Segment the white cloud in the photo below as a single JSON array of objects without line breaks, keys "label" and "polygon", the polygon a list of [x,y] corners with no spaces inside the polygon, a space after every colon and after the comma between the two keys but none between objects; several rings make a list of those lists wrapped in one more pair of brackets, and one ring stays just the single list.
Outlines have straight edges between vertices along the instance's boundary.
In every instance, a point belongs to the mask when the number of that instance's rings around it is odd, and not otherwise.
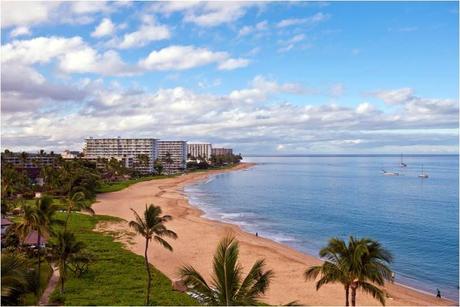
[{"label": "white cloud", "polygon": [[148,70],[182,70],[207,65],[213,63],[217,63],[220,69],[228,70],[248,65],[248,61],[244,59],[232,59],[227,52],[214,52],[204,48],[200,48],[192,46],[187,46],[173,45],[157,51],[153,51],[148,55],[146,59],[140,61],[139,66]]},{"label": "white cloud", "polygon": [[1,8],[1,24],[2,28],[5,28],[13,26],[26,26],[35,24],[47,21],[52,10],[56,9],[60,4],[53,1],[33,1],[29,2],[15,1],[2,1]]},{"label": "white cloud", "polygon": [[302,25],[311,26],[317,24],[326,20],[329,19],[330,15],[319,12],[312,16],[305,18],[288,19],[284,19],[277,23],[277,28],[283,28],[298,25]]},{"label": "white cloud", "polygon": [[156,2],[152,3],[151,8],[154,12],[157,12],[165,14],[169,14],[177,12],[186,11],[201,5],[203,3],[199,1],[158,1],[160,2]]},{"label": "white cloud", "polygon": [[95,29],[91,34],[91,36],[96,37],[101,37],[111,35],[114,33],[115,27],[115,26],[109,18],[104,18],[101,22]]},{"label": "white cloud", "polygon": [[71,11],[77,14],[83,14],[103,12],[107,12],[111,11],[110,7],[106,1],[74,1],[76,2],[71,2]]},{"label": "white cloud", "polygon": [[1,16],[2,28],[6,28],[14,26],[22,26],[31,27],[36,25],[45,23],[54,24],[70,23],[71,24],[87,24],[94,21],[94,15],[98,13],[107,13],[112,11],[110,4],[104,1],[61,1],[4,1],[2,4]]},{"label": "white cloud", "polygon": [[246,26],[242,27],[239,31],[238,36],[245,36],[253,33],[267,30],[269,28],[268,23],[267,21],[262,21],[253,26]]},{"label": "white cloud", "polygon": [[102,54],[97,53],[94,49],[87,47],[80,50],[77,50],[67,53],[60,58],[59,65],[60,70],[66,73],[95,73],[105,75],[131,75],[139,71],[135,68],[131,67],[124,63],[117,52],[112,50],[109,50]]},{"label": "white cloud", "polygon": [[[55,112],[42,112],[38,109],[29,108],[19,113],[20,106],[15,112],[2,113],[2,147],[16,150],[35,149],[38,140],[41,147],[57,150],[68,147],[80,149],[85,136],[109,136],[123,135],[130,136],[187,139],[202,139],[217,144],[227,144],[242,152],[273,152],[277,148],[286,152],[301,152],[380,151],[403,145],[410,151],[423,147],[455,151],[458,147],[458,107],[455,101],[447,100],[419,98],[415,104],[408,103],[392,111],[377,109],[369,103],[354,107],[324,104],[299,106],[287,103],[248,104],[245,96],[231,97],[233,93],[244,90],[236,90],[228,95],[198,93],[182,87],[164,88],[149,92],[123,88],[119,85],[107,85],[101,80],[87,82],[83,85],[89,96],[70,110],[65,111],[65,104]],[[291,83],[278,83],[259,76],[253,80],[251,89],[260,89],[260,93],[279,91],[299,92],[299,87]],[[20,101],[14,97],[3,97],[10,106]],[[269,99],[270,94],[259,99]],[[22,100],[22,106],[30,101]]]},{"label": "white cloud", "polygon": [[2,56],[2,63],[11,62],[18,62],[24,64],[47,63],[52,59],[60,56],[72,50],[75,50],[84,46],[84,41],[80,37],[64,38],[51,36],[53,37],[39,37],[28,40],[15,40],[7,44],[1,46]]},{"label": "white cloud", "polygon": [[15,28],[10,32],[10,37],[27,36],[31,35],[31,33],[28,27],[24,26],[20,26]]},{"label": "white cloud", "polygon": [[385,102],[389,104],[397,104],[408,101],[409,100],[414,97],[413,96],[413,89],[409,88],[405,87],[407,88],[402,88],[394,90],[382,90],[371,93],[371,95],[377,97],[381,99]]},{"label": "white cloud", "polygon": [[115,43],[118,47],[124,49],[136,47],[141,47],[147,44],[152,41],[156,41],[168,39],[172,36],[168,27],[164,25],[160,25],[156,24],[153,18],[147,16],[143,18],[143,23],[137,31],[125,34],[122,39],[120,43]]},{"label": "white cloud", "polygon": [[254,5],[254,3],[246,2],[205,2],[203,6],[202,5],[200,10],[195,10],[189,11],[185,14],[184,21],[194,23],[201,26],[210,27],[216,26],[224,23],[228,23],[233,22],[245,15],[247,8]]},{"label": "white cloud", "polygon": [[245,67],[249,65],[249,60],[240,58],[236,59],[235,59],[232,58],[228,59],[219,64],[218,67],[221,70],[233,70],[239,68]]},{"label": "white cloud", "polygon": [[373,113],[371,112],[375,111],[375,107],[370,104],[366,102],[359,104],[356,108],[356,113],[360,114],[364,114]]},{"label": "white cloud", "polygon": [[261,6],[262,4],[255,2],[247,2],[243,1],[239,2],[226,2],[218,1],[220,2],[182,1],[173,1],[169,2],[156,2],[151,5],[150,10],[152,11],[169,15],[173,13],[179,12],[183,13],[185,22],[192,23],[205,27],[212,27],[227,23],[233,22],[244,16],[248,8],[255,6]]},{"label": "white cloud", "polygon": [[102,54],[100,54],[94,49],[86,44],[79,36],[71,38],[53,37],[39,37],[28,40],[16,40],[1,47],[2,55],[2,64],[5,63],[9,65],[27,65],[48,63],[53,60],[57,60],[59,69],[63,72],[68,73],[97,73],[105,75],[127,75],[137,73],[138,69],[125,64],[117,53],[111,49]]},{"label": "white cloud", "polygon": [[2,99],[2,112],[31,111],[35,110],[40,106],[46,103],[47,100],[59,101],[80,100],[86,96],[85,90],[73,86],[69,86],[65,84],[52,84],[40,73],[30,67],[19,65],[2,65],[1,77]]},{"label": "white cloud", "polygon": [[263,76],[256,76],[251,83],[251,87],[246,89],[234,90],[229,94],[229,98],[235,100],[243,101],[246,103],[252,103],[266,100],[269,96],[277,93],[281,93],[302,94],[308,92],[302,85],[293,83],[288,83],[280,84],[272,80],[268,80]]},{"label": "white cloud", "polygon": [[299,34],[295,35],[289,39],[284,41],[280,41],[278,42],[282,47],[281,46],[278,50],[278,52],[286,52],[290,50],[296,46],[299,43],[305,40],[306,39],[306,35],[304,34]]}]

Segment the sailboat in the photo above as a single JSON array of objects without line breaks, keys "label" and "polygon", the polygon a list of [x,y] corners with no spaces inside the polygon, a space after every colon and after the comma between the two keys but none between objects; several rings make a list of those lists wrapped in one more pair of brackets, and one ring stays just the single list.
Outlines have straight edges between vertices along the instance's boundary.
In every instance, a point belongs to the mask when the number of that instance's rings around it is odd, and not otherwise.
[{"label": "sailboat", "polygon": [[401,175],[397,172],[388,172],[382,169],[383,175],[386,176],[398,176]]},{"label": "sailboat", "polygon": [[429,177],[427,173],[425,173],[423,167],[423,163],[422,166],[422,170],[421,174],[418,175],[419,178],[425,179]]},{"label": "sailboat", "polygon": [[407,164],[403,162],[403,155],[401,152],[401,157],[400,166],[403,167],[407,167]]}]

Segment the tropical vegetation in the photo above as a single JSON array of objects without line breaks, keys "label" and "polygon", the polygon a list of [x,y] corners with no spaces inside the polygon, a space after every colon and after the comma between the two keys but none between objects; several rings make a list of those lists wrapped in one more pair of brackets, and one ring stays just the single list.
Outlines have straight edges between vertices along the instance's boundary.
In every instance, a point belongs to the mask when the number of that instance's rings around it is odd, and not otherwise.
[{"label": "tropical vegetation", "polygon": [[23,240],[31,233],[35,231],[37,232],[37,242],[36,246],[37,252],[37,280],[40,281],[41,254],[42,250],[42,238],[49,238],[52,233],[53,229],[52,227],[60,223],[55,217],[55,215],[57,208],[50,197],[44,197],[36,200],[35,204],[28,204],[23,207],[24,213],[16,227],[19,237]]},{"label": "tropical vegetation", "polygon": [[60,293],[63,294],[64,292],[64,284],[67,277],[67,272],[69,269],[69,263],[72,258],[78,256],[82,251],[85,246],[83,242],[77,240],[72,232],[66,230],[62,230],[57,232],[55,237],[51,244],[51,251],[53,258],[56,262],[59,269],[60,277],[59,275],[60,283]]},{"label": "tropical vegetation", "polygon": [[177,238],[177,234],[171,230],[167,229],[165,225],[166,222],[173,218],[169,215],[161,215],[162,211],[161,208],[151,204],[145,209],[142,218],[135,210],[131,209],[135,216],[135,220],[129,222],[129,226],[133,228],[136,232],[144,237],[146,241],[144,254],[147,277],[146,299],[144,304],[149,305],[150,301],[151,278],[150,265],[148,259],[148,248],[150,240],[154,240],[165,248],[171,251],[173,250],[172,246],[163,238],[170,238],[175,239]]},{"label": "tropical vegetation", "polygon": [[218,305],[222,306],[239,305],[256,305],[261,304],[260,298],[267,290],[274,275],[273,270],[266,270],[265,259],[260,259],[254,264],[247,275],[243,279],[242,268],[238,261],[239,253],[239,243],[233,236],[228,236],[223,239],[219,243],[213,259],[213,271],[211,279],[213,281],[209,284],[202,275],[191,266],[183,266],[180,270],[181,277],[190,292],[197,297],[200,303],[207,305]]},{"label": "tropical vegetation", "polygon": [[345,306],[349,306],[349,295],[351,290],[351,302],[352,306],[356,306],[356,297],[358,288],[371,295],[383,305],[385,305],[386,292],[379,287],[384,286],[385,281],[391,280],[391,270],[389,266],[393,259],[391,253],[388,251],[378,242],[369,238],[357,238],[350,236],[348,243],[339,238],[334,238],[330,239],[328,245],[319,251],[319,256],[325,260],[324,264],[310,267],[305,271],[304,276],[306,280],[316,279],[319,275],[320,279],[315,283],[318,291],[323,285],[331,283],[339,283],[343,285],[345,290]]},{"label": "tropical vegetation", "polygon": [[[70,260],[69,269],[65,283],[65,291],[61,296],[59,287],[55,289],[51,297],[51,303],[73,306],[86,306],[91,305],[102,306],[107,305],[130,306],[143,305],[145,301],[145,279],[141,278],[145,273],[145,258],[130,251],[121,243],[115,241],[114,236],[118,233],[105,233],[94,230],[98,223],[109,222],[120,222],[121,220],[113,217],[96,215],[95,216],[72,213],[72,217],[69,221],[68,231],[74,233],[76,241],[81,241],[85,246],[80,255],[92,255],[88,270],[82,274],[75,273],[73,259]],[[178,306],[183,305],[197,305],[196,301],[187,294],[172,290],[172,281],[150,264],[152,282],[150,296],[150,304],[163,306],[168,305]],[[61,220],[65,219],[65,213],[57,214]]]}]

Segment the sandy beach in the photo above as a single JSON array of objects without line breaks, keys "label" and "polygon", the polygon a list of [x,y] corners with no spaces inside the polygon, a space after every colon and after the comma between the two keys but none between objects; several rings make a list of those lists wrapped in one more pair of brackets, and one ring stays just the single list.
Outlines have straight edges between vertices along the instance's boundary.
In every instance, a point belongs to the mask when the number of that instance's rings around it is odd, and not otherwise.
[{"label": "sandy beach", "polygon": [[[303,272],[309,266],[321,263],[319,259],[270,240],[243,231],[237,226],[203,218],[200,210],[190,205],[182,190],[184,186],[207,178],[208,176],[223,172],[238,171],[253,165],[243,163],[231,169],[188,174],[176,177],[139,183],[118,192],[99,194],[93,208],[97,214],[115,216],[128,221],[133,219],[131,208],[141,213],[145,209],[145,205],[152,203],[162,208],[164,213],[172,215],[174,219],[166,225],[178,234],[179,238],[170,242],[174,249],[172,253],[153,243],[148,251],[151,263],[173,280],[178,279],[178,268],[186,263],[193,266],[207,278],[212,270],[212,257],[219,240],[228,233],[233,233],[240,242],[240,261],[247,271],[257,259],[265,258],[269,268],[275,271],[275,276],[263,301],[273,305],[286,304],[295,300],[304,305],[344,305],[344,289],[339,285],[327,285],[316,292],[314,282],[304,282]],[[387,300],[387,305],[458,305],[453,301],[436,299],[433,295],[429,295],[395,284],[388,284],[387,289],[390,296]],[[139,236],[132,238],[126,236],[124,240],[128,249],[143,256],[145,240]],[[131,232],[126,222],[100,225],[99,230],[104,231]],[[380,305],[375,299],[363,293],[358,293],[357,305]]]}]

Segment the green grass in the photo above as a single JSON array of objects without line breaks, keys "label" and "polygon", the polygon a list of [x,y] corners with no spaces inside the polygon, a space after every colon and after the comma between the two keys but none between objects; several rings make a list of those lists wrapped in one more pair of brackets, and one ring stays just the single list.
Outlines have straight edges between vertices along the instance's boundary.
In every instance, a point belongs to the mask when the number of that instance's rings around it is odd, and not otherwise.
[{"label": "green grass", "polygon": [[28,306],[33,305],[37,305],[39,299],[46,288],[49,280],[51,277],[52,273],[52,269],[51,267],[47,261],[43,259],[43,262],[41,263],[40,272],[40,291],[38,297],[33,293],[27,293],[23,298],[23,304]]},{"label": "green grass", "polygon": [[[113,241],[112,237],[93,231],[94,226],[100,221],[115,221],[119,219],[105,216],[91,216],[73,213],[70,219],[69,228],[76,234],[77,238],[85,243],[87,250],[93,254],[96,258],[95,262],[90,265],[88,271],[79,278],[75,278],[71,273],[65,285],[64,305],[143,305],[145,297],[146,275],[143,257],[135,254],[123,248],[122,244]],[[186,294],[178,292],[172,290],[171,281],[162,273],[151,266],[152,272],[152,286],[151,295],[152,305],[197,305],[197,302]],[[59,288],[53,292],[52,297],[59,297]]]},{"label": "green grass", "polygon": [[149,181],[151,180],[169,178],[177,176],[177,174],[173,175],[161,175],[149,176],[133,179],[110,183],[104,183],[95,191],[98,193],[103,193],[119,191],[128,187],[133,184],[145,181]]}]

